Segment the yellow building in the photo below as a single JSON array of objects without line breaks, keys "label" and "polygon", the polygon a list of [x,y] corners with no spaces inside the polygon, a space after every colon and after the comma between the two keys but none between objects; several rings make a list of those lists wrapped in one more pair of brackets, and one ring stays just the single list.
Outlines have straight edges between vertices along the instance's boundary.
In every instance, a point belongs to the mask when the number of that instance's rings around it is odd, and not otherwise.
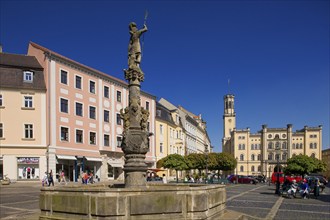
[{"label": "yellow building", "polygon": [[306,126],[302,129],[293,131],[293,125],[289,124],[283,128],[268,128],[267,125],[262,125],[262,129],[256,133],[251,133],[249,128],[243,129],[236,129],[236,115],[234,105],[234,95],[229,94],[224,96],[223,134],[222,145],[223,152],[228,152],[234,156],[237,160],[237,169],[232,172],[243,175],[257,175],[262,174],[270,177],[271,173],[273,172],[278,160],[281,166],[285,166],[287,159],[295,155],[306,155],[320,159],[322,158],[322,126],[314,127],[310,127]]},{"label": "yellow building", "polygon": [[[185,155],[184,140],[184,134],[181,123],[177,110],[173,110],[171,111],[164,106],[157,102],[156,109],[156,129],[155,127],[156,135],[156,157],[157,161],[165,157],[170,154],[179,154],[183,156]],[[162,175],[164,172],[168,176],[176,175],[167,171],[158,173],[158,175]]]},{"label": "yellow building", "polygon": [[7,175],[12,180],[38,180],[42,179],[46,170],[46,153],[47,149],[46,132],[46,89],[43,72],[43,68],[39,63],[36,58],[32,56],[18,55],[4,53],[0,53],[0,176]]}]

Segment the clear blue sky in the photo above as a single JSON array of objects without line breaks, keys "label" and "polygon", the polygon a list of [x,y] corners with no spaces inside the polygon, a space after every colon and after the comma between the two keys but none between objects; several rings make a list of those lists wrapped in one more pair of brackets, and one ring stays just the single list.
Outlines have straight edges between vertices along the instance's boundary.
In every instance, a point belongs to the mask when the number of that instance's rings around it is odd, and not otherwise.
[{"label": "clear blue sky", "polygon": [[0,0],[1,42],[4,52],[26,54],[28,42],[32,41],[72,59],[124,80],[123,69],[127,67],[128,23],[135,20],[140,29],[143,25],[145,9],[149,12],[147,23],[149,29],[144,38],[142,68],[145,73],[145,81],[141,88],[159,98],[163,97],[176,105],[181,105],[195,114],[201,114],[207,123],[208,131],[212,144],[217,152],[221,151],[223,103],[223,96],[229,92],[227,83],[230,78],[230,93],[235,94],[235,105],[237,116],[237,129],[249,127],[253,133],[260,131],[262,123],[272,127],[285,127],[289,123],[293,124],[293,130],[302,129],[304,125],[313,126],[323,125],[323,148],[329,148],[329,1],[215,1],[54,1],[8,1]]}]

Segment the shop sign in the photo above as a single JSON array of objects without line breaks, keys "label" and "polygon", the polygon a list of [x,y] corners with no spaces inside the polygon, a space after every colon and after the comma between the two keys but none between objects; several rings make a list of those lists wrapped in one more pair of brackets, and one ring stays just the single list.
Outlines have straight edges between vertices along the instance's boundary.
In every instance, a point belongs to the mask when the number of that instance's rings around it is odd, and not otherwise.
[{"label": "shop sign", "polygon": [[39,162],[39,158],[31,157],[21,157],[17,158],[17,163],[24,164],[38,164]]}]

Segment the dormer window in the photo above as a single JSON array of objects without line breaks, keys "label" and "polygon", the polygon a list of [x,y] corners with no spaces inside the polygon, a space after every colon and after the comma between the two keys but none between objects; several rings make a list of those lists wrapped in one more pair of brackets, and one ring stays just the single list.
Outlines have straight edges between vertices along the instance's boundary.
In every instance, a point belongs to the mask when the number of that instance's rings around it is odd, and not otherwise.
[{"label": "dormer window", "polygon": [[33,72],[29,71],[24,71],[24,76],[23,81],[26,82],[32,83],[33,81]]}]

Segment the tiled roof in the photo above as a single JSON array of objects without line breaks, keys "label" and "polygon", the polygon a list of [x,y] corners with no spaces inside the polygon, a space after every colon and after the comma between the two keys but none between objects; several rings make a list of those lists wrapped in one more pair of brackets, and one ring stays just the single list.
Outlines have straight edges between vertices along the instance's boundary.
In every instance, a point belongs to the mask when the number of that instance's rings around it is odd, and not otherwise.
[{"label": "tiled roof", "polygon": [[[33,90],[46,90],[46,87],[44,78],[43,69],[35,57],[31,56],[20,55],[14,54],[0,53],[0,88],[26,89]],[[25,82],[23,79],[24,75],[24,71],[29,71],[33,72],[33,78],[32,82]]]},{"label": "tiled roof", "polygon": [[35,57],[33,56],[22,55],[5,53],[0,53],[0,64],[1,66],[14,67],[29,68],[42,70],[43,68],[39,63]]},{"label": "tiled roof", "polygon": [[166,121],[171,124],[175,126],[175,124],[173,120],[169,109],[168,109],[164,106],[158,102],[156,104],[156,110],[159,111],[160,114],[156,114],[156,118],[160,119],[161,120]]}]

